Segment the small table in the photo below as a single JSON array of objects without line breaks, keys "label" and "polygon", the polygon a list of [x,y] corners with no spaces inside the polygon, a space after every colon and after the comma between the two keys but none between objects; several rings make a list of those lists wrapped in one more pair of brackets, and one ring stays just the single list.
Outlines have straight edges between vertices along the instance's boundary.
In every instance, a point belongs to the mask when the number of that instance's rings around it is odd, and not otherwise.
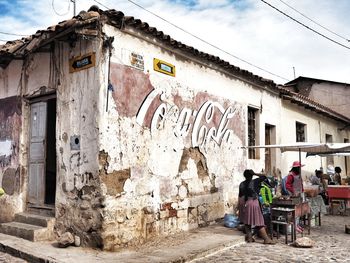
[{"label": "small table", "polygon": [[277,240],[279,237],[279,225],[283,225],[285,228],[285,242],[287,245],[288,241],[288,228],[290,225],[291,229],[291,242],[294,242],[295,238],[296,238],[295,233],[295,209],[291,208],[281,207],[275,207],[271,208],[271,222],[272,228],[274,224],[277,225]]},{"label": "small table", "polygon": [[[300,201],[296,203],[290,202],[292,203],[287,202],[291,200],[274,200],[271,205],[271,209],[278,207],[294,209],[295,211],[293,220],[294,222],[294,228],[293,230],[294,238],[296,238],[296,228],[297,224],[296,219],[299,217],[303,222],[306,229],[307,227],[308,233],[310,236],[311,222],[311,212],[310,207],[308,201],[301,201],[301,198]],[[303,233],[302,231],[302,235],[303,237]]]}]

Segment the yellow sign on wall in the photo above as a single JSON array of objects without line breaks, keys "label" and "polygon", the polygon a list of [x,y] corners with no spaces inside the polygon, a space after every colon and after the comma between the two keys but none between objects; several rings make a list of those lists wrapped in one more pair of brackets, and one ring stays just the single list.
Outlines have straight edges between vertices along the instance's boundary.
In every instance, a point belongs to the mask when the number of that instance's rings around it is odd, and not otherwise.
[{"label": "yellow sign on wall", "polygon": [[95,52],[93,52],[80,56],[71,58],[69,61],[69,72],[71,73],[86,69],[95,66]]},{"label": "yellow sign on wall", "polygon": [[155,71],[175,77],[175,66],[167,62],[160,60],[156,58],[155,57],[153,63],[154,69]]}]

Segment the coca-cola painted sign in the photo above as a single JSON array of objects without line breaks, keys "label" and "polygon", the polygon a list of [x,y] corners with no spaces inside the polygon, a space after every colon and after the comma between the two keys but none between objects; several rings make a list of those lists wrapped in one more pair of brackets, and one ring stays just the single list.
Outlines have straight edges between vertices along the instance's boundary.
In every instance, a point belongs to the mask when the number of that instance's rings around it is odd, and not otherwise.
[{"label": "coca-cola painted sign", "polygon": [[[138,124],[143,125],[145,124],[146,115],[150,108],[150,105],[156,100],[160,103],[152,115],[150,126],[151,133],[160,127],[159,122],[166,121],[167,116],[171,115],[177,119],[174,131],[176,136],[186,137],[191,130],[191,142],[193,147],[199,146],[203,146],[210,140],[214,140],[219,146],[223,142],[227,142],[234,132],[227,127],[234,115],[236,110],[231,106],[225,108],[217,102],[208,100],[203,103],[198,110],[185,107],[181,108],[177,105],[172,105],[168,103],[164,96],[164,93],[153,89],[147,96],[140,108],[136,119]],[[218,125],[214,125],[214,116],[218,114],[222,116]]]},{"label": "coca-cola painted sign", "polygon": [[[155,88],[151,83],[148,75],[131,68],[116,64],[111,64],[111,80],[114,87],[113,96],[120,116],[131,117],[136,116],[136,120],[139,125],[149,128],[152,134],[157,130],[161,130],[167,125],[171,125],[175,136],[184,138],[185,142],[193,147],[209,145],[207,143],[214,142],[220,146],[229,142],[234,137],[242,142],[244,138],[244,124],[241,105],[223,98],[211,95],[205,92],[198,92],[190,98],[184,99],[180,94],[179,89],[188,89],[188,87],[183,87],[173,79],[171,83],[164,81]],[[161,86],[166,85],[166,93]]]}]

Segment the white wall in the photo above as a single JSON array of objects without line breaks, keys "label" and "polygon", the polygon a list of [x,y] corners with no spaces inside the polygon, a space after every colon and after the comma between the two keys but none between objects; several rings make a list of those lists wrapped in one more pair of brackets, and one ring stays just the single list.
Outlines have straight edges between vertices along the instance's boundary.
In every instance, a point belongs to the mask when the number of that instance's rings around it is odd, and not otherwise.
[{"label": "white wall", "polygon": [[[247,128],[247,106],[253,106],[259,108],[264,104],[269,105],[262,108],[261,123],[266,122],[278,126],[280,101],[278,97],[219,71],[214,66],[210,67],[196,62],[183,55],[170,52],[160,46],[151,44],[149,40],[141,39],[121,32],[107,25],[104,30],[108,36],[114,36],[111,74],[114,92],[109,92],[108,112],[103,110],[100,121],[100,150],[107,154],[107,174],[101,175],[105,186],[106,202],[104,228],[104,237],[106,249],[114,249],[121,244],[145,240],[155,235],[170,233],[174,231],[185,230],[204,224],[223,216],[225,212],[231,212],[237,198],[239,182],[243,180],[242,172],[248,167],[260,170],[265,166],[263,158],[247,161],[247,152],[239,147],[247,144],[246,132]],[[227,128],[232,131],[229,141],[219,145],[208,137],[208,143],[199,146],[198,151],[193,140],[195,133],[191,132],[195,119],[202,105],[209,100],[218,103],[226,110],[231,106],[236,111]],[[153,58],[157,58],[175,65],[176,69],[176,77],[171,77],[153,70]],[[176,135],[176,129],[180,127],[177,118],[184,109],[191,113],[189,133],[182,136]],[[136,52],[144,57],[144,71],[128,67],[127,52]],[[152,90],[163,94],[159,101],[157,95],[145,112],[147,117],[140,122],[137,118],[137,113],[147,103],[143,101]],[[149,129],[146,118],[152,117],[163,104],[165,112],[163,120],[159,121],[160,128]],[[104,67],[105,82],[100,93],[105,108],[107,107],[106,86],[108,69]],[[200,127],[220,127],[205,122],[203,117]],[[111,182],[111,176],[124,178],[122,182]],[[260,138],[263,142],[264,133],[261,127]],[[219,114],[219,107],[214,107],[215,114]],[[114,191],[116,186],[122,189],[118,192]]]},{"label": "white wall", "polygon": [[[290,103],[289,101],[284,101],[282,104],[282,110],[281,135],[282,133],[280,144],[292,144],[296,142],[296,122],[300,122],[306,125],[306,142],[313,143],[325,143],[325,133],[333,135],[333,142],[344,142],[344,138],[349,138],[349,131],[339,131],[339,128],[344,127],[344,124],[335,121],[329,118],[321,116],[321,115]],[[301,152],[301,160],[305,165],[302,170],[306,176],[313,174],[316,168],[317,170],[322,166],[325,172],[327,165],[325,156],[323,158],[316,156],[306,158],[306,153]],[[290,169],[294,160],[299,160],[299,152],[286,152],[281,154],[282,158],[281,165],[282,175],[286,175]],[[340,166],[344,168],[344,157],[334,157],[334,166]]]}]

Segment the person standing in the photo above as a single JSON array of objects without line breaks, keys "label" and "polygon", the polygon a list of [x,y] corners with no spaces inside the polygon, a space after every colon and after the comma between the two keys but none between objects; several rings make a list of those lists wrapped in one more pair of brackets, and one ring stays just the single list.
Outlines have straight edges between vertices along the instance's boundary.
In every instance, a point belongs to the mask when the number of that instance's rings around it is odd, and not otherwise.
[{"label": "person standing", "polygon": [[334,170],[335,170],[334,177],[333,176],[335,185],[341,185],[341,174],[340,176],[341,171],[342,171],[340,167],[336,166]]},{"label": "person standing", "polygon": [[327,174],[328,184],[331,185],[335,185],[334,178],[335,169],[333,165],[334,164],[329,164],[327,167]]},{"label": "person standing", "polygon": [[328,205],[328,198],[326,190],[327,190],[327,184],[323,178],[323,174],[321,170],[315,170],[315,175],[311,176],[310,181],[312,185],[317,185],[319,188],[319,195],[321,195],[325,205]]},{"label": "person standing", "polygon": [[[286,181],[286,190],[288,194],[289,195],[293,197],[300,197],[303,192],[304,192],[303,183],[301,175],[301,167],[305,166],[303,165],[298,161],[294,161],[291,169],[287,176]],[[300,219],[298,216],[296,219],[296,231],[301,232],[303,232],[303,228],[300,224]]]},{"label": "person standing", "polygon": [[245,227],[246,236],[245,238],[247,242],[253,242],[254,240],[252,236],[252,226],[257,227],[259,235],[264,239],[264,244],[276,244],[267,234],[264,221],[263,215],[260,207],[258,198],[260,189],[261,182],[265,180],[267,176],[260,176],[256,179],[252,179],[254,175],[259,175],[250,169],[246,169],[244,173],[245,180],[239,184],[239,217],[240,221],[244,223]]},{"label": "person standing", "polygon": [[304,191],[303,187],[303,183],[301,175],[301,167],[305,166],[303,165],[298,161],[294,161],[292,167],[287,176],[286,182],[286,186],[285,186],[288,193],[288,195],[297,197],[301,195]]}]

